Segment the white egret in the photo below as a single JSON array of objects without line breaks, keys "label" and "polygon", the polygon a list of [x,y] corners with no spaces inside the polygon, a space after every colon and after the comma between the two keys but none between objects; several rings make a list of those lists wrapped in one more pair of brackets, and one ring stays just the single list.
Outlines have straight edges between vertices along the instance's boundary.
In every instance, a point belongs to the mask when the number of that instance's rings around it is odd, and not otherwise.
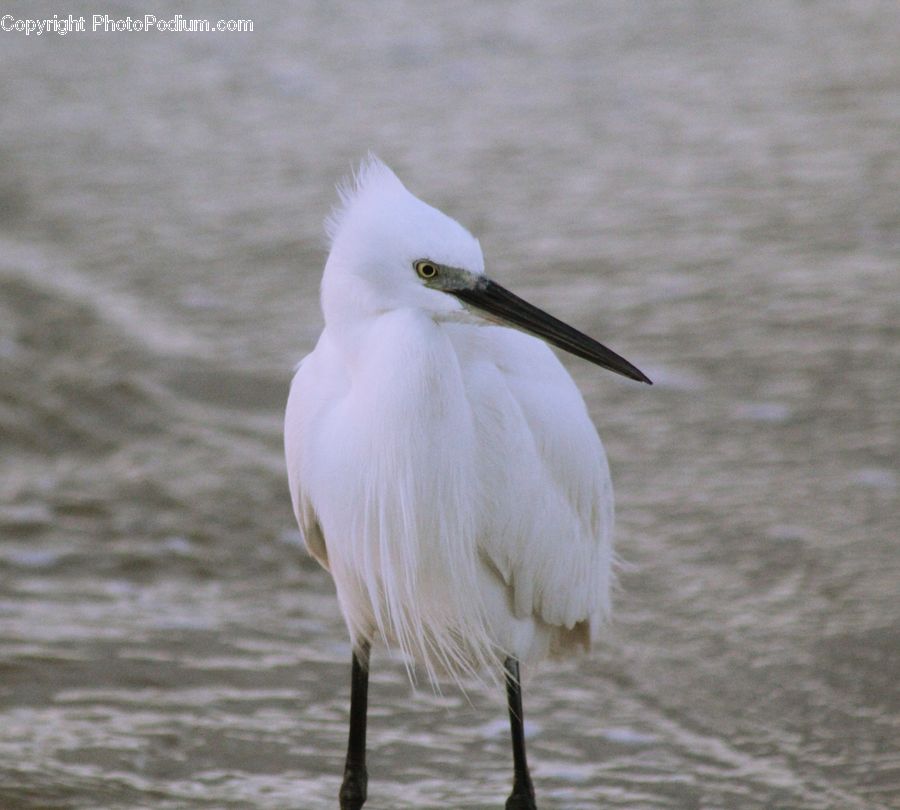
[{"label": "white egret", "polygon": [[293,508],[310,553],[331,573],[352,643],[350,735],[340,801],[342,810],[361,808],[366,798],[365,737],[370,644],[378,637],[421,664],[431,680],[504,670],[513,743],[514,783],[506,808],[535,808],[534,793],[525,758],[519,664],[587,648],[609,610],[613,497],[605,453],[579,390],[554,354],[541,340],[638,381],[651,382],[641,371],[604,346],[512,294],[486,276],[480,244],[462,225],[412,195],[387,166],[371,156],[340,191],[341,203],[326,224],[331,244],[320,291],[325,327],[313,352],[300,363],[291,387],[285,421],[286,458]]}]

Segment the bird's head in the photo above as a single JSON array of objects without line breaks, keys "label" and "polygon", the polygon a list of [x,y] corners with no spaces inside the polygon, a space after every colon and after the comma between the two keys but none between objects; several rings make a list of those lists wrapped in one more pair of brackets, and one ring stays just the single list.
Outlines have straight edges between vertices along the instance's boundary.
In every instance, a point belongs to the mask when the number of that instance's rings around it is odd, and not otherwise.
[{"label": "bird's head", "polygon": [[438,319],[460,319],[474,316],[523,330],[569,352],[635,380],[650,383],[649,379],[629,362],[596,341],[514,295],[484,274],[484,259],[478,240],[456,221],[411,194],[392,171],[373,155],[363,162],[353,180],[339,187],[341,203],[325,223],[332,244],[323,277],[322,297],[326,320],[344,321],[371,316],[399,308],[418,308]]}]

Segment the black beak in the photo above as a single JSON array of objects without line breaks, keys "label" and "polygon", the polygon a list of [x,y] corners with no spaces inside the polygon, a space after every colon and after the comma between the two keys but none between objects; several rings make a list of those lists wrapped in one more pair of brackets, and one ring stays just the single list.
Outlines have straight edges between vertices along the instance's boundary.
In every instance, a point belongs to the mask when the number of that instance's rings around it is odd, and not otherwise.
[{"label": "black beak", "polygon": [[499,321],[513,325],[526,332],[543,339],[557,347],[612,371],[637,381],[652,384],[651,380],[631,363],[605,346],[529,303],[484,276],[480,276],[473,288],[446,290],[467,304],[492,316]]}]

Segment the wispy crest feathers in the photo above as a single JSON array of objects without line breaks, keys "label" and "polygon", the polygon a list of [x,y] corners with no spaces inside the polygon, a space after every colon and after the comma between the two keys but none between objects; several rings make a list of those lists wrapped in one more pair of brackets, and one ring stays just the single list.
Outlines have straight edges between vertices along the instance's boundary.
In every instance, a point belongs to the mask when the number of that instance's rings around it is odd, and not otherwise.
[{"label": "wispy crest feathers", "polygon": [[389,188],[398,189],[404,188],[401,182],[391,169],[373,153],[369,152],[356,169],[338,183],[336,188],[340,202],[334,206],[324,223],[325,231],[330,242],[333,243],[356,202],[374,190]]}]

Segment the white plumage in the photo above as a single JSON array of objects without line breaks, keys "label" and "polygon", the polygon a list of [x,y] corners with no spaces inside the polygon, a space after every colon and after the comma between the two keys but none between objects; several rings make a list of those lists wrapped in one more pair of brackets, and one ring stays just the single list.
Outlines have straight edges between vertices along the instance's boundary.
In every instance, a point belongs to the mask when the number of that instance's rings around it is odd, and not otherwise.
[{"label": "white plumage", "polygon": [[[613,495],[605,453],[578,389],[551,350],[538,338],[496,323],[505,313],[468,301],[487,286],[480,244],[461,225],[413,196],[386,165],[371,157],[341,193],[342,204],[327,223],[332,245],[321,286],[325,327],[313,352],[301,362],[292,384],[285,421],[286,456],[293,509],[310,552],[331,574],[355,648],[378,637],[421,663],[430,679],[487,672],[506,656],[529,661],[586,647],[609,611],[612,550]],[[606,349],[602,365],[649,382],[625,361]]]}]

